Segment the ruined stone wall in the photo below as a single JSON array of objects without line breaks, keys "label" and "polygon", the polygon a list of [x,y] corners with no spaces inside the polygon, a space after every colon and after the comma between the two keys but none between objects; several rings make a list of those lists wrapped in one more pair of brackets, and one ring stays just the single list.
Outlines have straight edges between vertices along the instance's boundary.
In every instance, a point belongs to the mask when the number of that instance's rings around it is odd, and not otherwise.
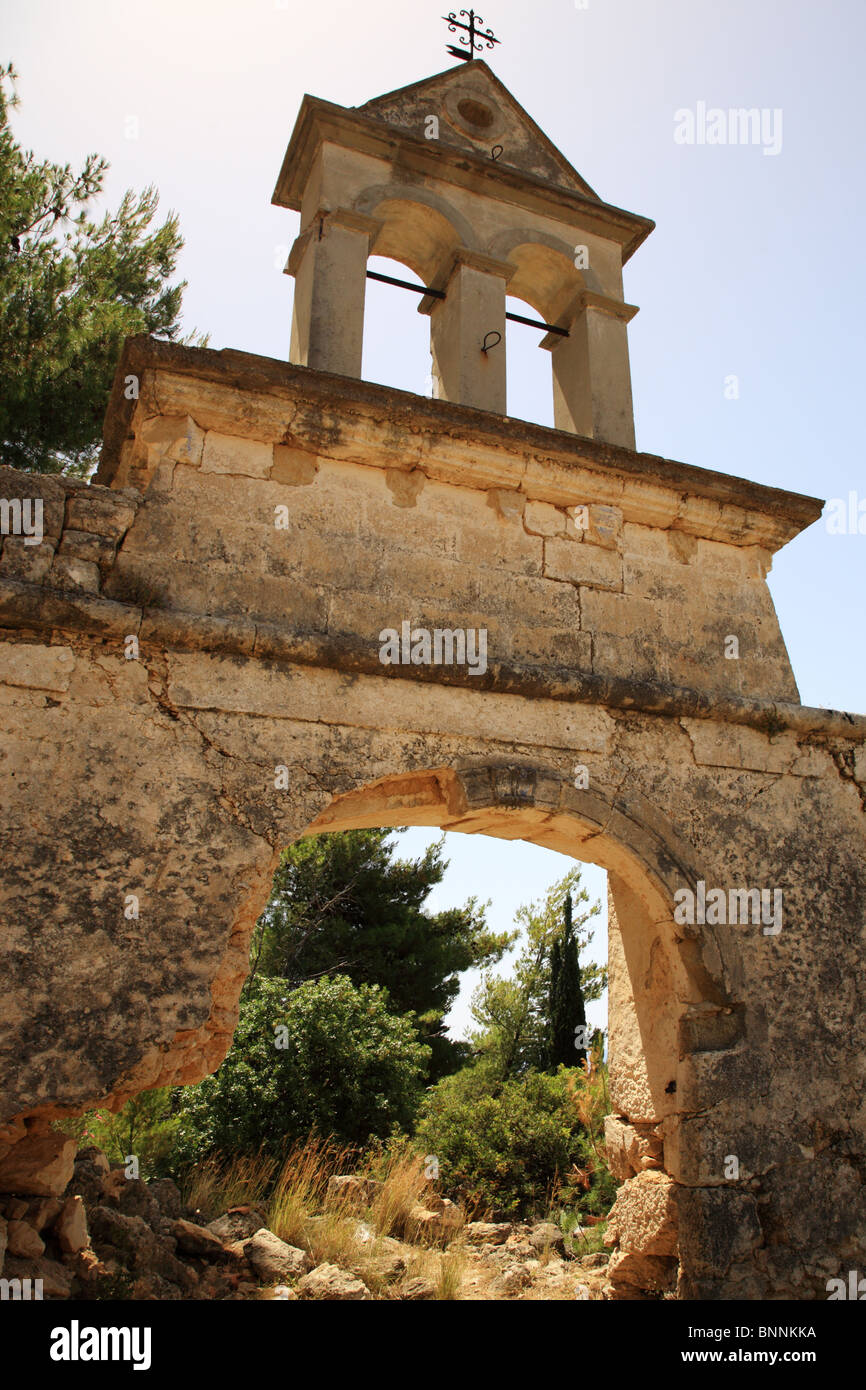
[{"label": "ruined stone wall", "polygon": [[[646,1262],[688,1297],[823,1297],[826,1278],[866,1261],[863,1162],[864,721],[801,708],[763,575],[772,552],[815,514],[814,502],[467,410],[242,356],[137,344],[121,365],[98,486],[3,473],[0,494],[45,498],[45,538],[38,548],[9,535],[0,554],[3,1006],[0,1033],[0,1191],[60,1183],[68,1157],[46,1126],[54,1114],[122,1100],[144,1087],[193,1081],[216,1067],[231,1041],[251,928],[266,899],[279,850],[310,828],[414,823],[528,839],[607,867],[618,920],[612,938],[612,1160],[626,1181],[614,1213],[621,1286],[646,1278]],[[378,633],[406,619],[415,625],[488,628],[488,670],[381,665]],[[784,926],[677,924],[671,918],[676,891],[699,882],[783,890]],[[571,527],[569,510],[587,505],[588,527]],[[729,635],[739,636],[739,660],[724,655]]]}]

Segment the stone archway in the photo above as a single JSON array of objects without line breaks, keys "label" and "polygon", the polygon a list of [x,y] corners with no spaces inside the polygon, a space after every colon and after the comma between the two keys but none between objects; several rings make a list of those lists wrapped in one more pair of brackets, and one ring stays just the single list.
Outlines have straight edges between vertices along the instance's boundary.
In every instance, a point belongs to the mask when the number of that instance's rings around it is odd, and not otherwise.
[{"label": "stone archway", "polygon": [[[734,1007],[726,1002],[725,981],[712,975],[712,961],[699,968],[672,920],[672,896],[683,881],[697,877],[688,848],[660,814],[636,796],[626,812],[617,808],[615,788],[594,794],[573,787],[554,767],[496,761],[389,777],[338,796],[307,829],[308,834],[370,827],[420,824],[462,834],[481,834],[540,845],[608,869],[610,993],[609,1017],[611,1114],[606,1124],[614,1175],[625,1180],[610,1230],[618,1239],[609,1268],[611,1296],[634,1297],[677,1290],[677,1181],[668,1167],[664,1138],[679,1136],[679,1040],[690,1021]],[[682,1270],[683,1288],[689,1288],[690,1270]]]}]

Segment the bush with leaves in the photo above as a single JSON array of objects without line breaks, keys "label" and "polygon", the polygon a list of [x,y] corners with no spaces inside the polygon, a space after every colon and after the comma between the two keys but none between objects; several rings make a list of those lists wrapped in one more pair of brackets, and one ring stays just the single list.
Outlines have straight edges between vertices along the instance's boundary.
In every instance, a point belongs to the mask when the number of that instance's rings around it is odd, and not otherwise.
[{"label": "bush with leaves", "polygon": [[355,985],[344,975],[307,982],[293,992],[284,980],[260,978],[241,1004],[241,1013],[231,1050],[216,1073],[182,1092],[175,1149],[175,1171],[211,1154],[236,1155],[264,1152],[280,1157],[287,1146],[315,1131],[323,1137],[359,1144],[411,1126],[422,1092],[430,1050],[419,1041],[412,1017],[390,1013],[386,991],[375,985]]},{"label": "bush with leaves", "polygon": [[532,1071],[500,1081],[483,1062],[440,1081],[425,1097],[415,1141],[438,1160],[441,1187],[477,1214],[489,1214],[497,1219],[529,1217],[546,1213],[558,1187],[567,1181],[573,1166],[585,1162],[585,1147],[579,1119],[568,1086],[570,1074],[565,1068],[554,1075]]},{"label": "bush with leaves", "polygon": [[138,1159],[140,1177],[146,1180],[167,1175],[169,1171],[177,1121],[172,1108],[173,1100],[177,1093],[170,1087],[143,1092],[132,1098],[115,1114],[101,1108],[59,1123],[57,1127],[76,1140],[80,1147],[96,1146],[102,1150],[113,1164],[126,1164],[131,1155]]},{"label": "bush with leaves", "polygon": [[606,1216],[616,1196],[617,1184],[608,1166],[604,1135],[604,1117],[610,1113],[607,1066],[603,1060],[603,1035],[596,1029],[588,1056],[582,1065],[565,1075],[566,1090],[580,1128],[581,1161],[572,1168],[562,1196],[579,1213],[596,1217]]}]

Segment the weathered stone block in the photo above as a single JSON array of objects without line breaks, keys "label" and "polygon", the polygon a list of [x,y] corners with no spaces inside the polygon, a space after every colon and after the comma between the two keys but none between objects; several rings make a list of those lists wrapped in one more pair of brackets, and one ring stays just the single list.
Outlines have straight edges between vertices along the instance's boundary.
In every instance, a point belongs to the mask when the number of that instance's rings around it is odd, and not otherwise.
[{"label": "weathered stone block", "polygon": [[574,584],[586,584],[596,589],[621,590],[623,585],[622,562],[618,553],[586,542],[579,543],[552,538],[545,540],[544,561],[544,573],[549,578],[567,581]]},{"label": "weathered stone block", "polygon": [[696,537],[694,559],[700,574],[720,574],[739,583],[752,579],[763,580],[770,567],[771,557],[768,552],[757,546],[737,546]]},{"label": "weathered stone block", "polygon": [[66,1253],[74,1254],[88,1246],[89,1239],[84,1201],[81,1196],[74,1195],[67,1198],[54,1226],[54,1232],[62,1250]]},{"label": "weathered stone block", "polygon": [[304,1274],[312,1268],[313,1262],[307,1252],[287,1244],[266,1228],[262,1228],[244,1243],[244,1253],[261,1279],[270,1282],[287,1279],[294,1279]]},{"label": "weathered stone block", "polygon": [[68,480],[61,480],[46,474],[26,473],[0,465],[0,501],[6,500],[8,507],[0,509],[4,514],[1,519],[8,525],[7,535],[14,533],[12,524],[19,509],[12,504],[17,500],[22,518],[27,518],[31,534],[38,524],[39,512],[35,505],[38,499],[41,503],[41,526],[42,538],[58,539],[62,529],[68,488]]},{"label": "weathered stone block", "polygon": [[652,526],[627,522],[623,524],[621,542],[624,558],[636,557],[668,563],[673,559],[669,541],[670,532]]},{"label": "weathered stone block", "polygon": [[51,586],[61,589],[69,588],[95,594],[100,591],[100,574],[97,565],[90,561],[81,560],[63,555],[56,555],[47,579]]},{"label": "weathered stone block", "polygon": [[300,1280],[298,1286],[299,1297],[312,1300],[325,1299],[329,1301],[360,1301],[369,1299],[370,1293],[362,1280],[332,1264],[325,1263],[319,1266]]},{"label": "weathered stone block", "polygon": [[630,1124],[610,1114],[605,1119],[605,1143],[609,1166],[615,1177],[622,1179],[630,1178],[640,1171],[648,1169],[661,1169],[663,1145],[655,1125],[638,1125]]},{"label": "weathered stone block", "polygon": [[426,482],[426,478],[423,472],[418,469],[406,471],[398,469],[387,469],[386,474],[386,481],[395,505],[402,508],[412,507],[416,505],[418,498]]},{"label": "weathered stone block", "polygon": [[78,531],[67,528],[63,534],[58,552],[61,557],[72,560],[80,560],[95,563],[103,571],[112,563],[116,550],[116,543],[111,539],[92,532]]},{"label": "weathered stone block", "polygon": [[[28,1201],[23,1204],[25,1209],[19,1212],[19,1218],[25,1220],[37,1230],[40,1234],[53,1225],[63,1208],[63,1200],[57,1197],[43,1197]],[[6,1215],[13,1216],[11,1209]]]},{"label": "weathered stone block", "polygon": [[8,685],[38,690],[67,691],[75,664],[75,659],[71,650],[63,646],[50,647],[39,644],[17,644],[9,642],[0,642],[0,682]]},{"label": "weathered stone block", "polygon": [[0,1192],[53,1196],[61,1196],[73,1174],[76,1144],[59,1133],[48,1133],[26,1137],[16,1144],[0,1162]]},{"label": "weathered stone block", "polygon": [[627,1181],[618,1189],[617,1196],[610,1214],[605,1243],[612,1244],[617,1240],[622,1248],[638,1254],[662,1256],[676,1255],[677,1251],[677,1209],[678,1187],[666,1173],[652,1170],[642,1172]]},{"label": "weathered stone block", "polygon": [[176,1241],[178,1250],[188,1255],[212,1261],[223,1262],[226,1258],[226,1252],[220,1238],[210,1230],[195,1223],[179,1218],[172,1223],[171,1234]]},{"label": "weathered stone block", "polygon": [[205,438],[201,464],[204,473],[236,474],[267,479],[273,464],[273,449],[271,445],[263,443],[258,440],[220,434],[210,429]]},{"label": "weathered stone block", "polygon": [[488,493],[488,503],[503,520],[516,520],[522,517],[526,503],[526,497],[519,492],[505,489],[491,489]]},{"label": "weathered stone block", "polygon": [[687,611],[695,605],[696,599],[694,574],[684,565],[641,556],[637,557],[626,555],[623,560],[623,586],[625,594],[633,594],[641,598],[652,600],[656,606],[663,604],[676,605],[680,611]]},{"label": "weathered stone block", "polygon": [[131,501],[110,489],[94,486],[78,490],[69,497],[66,508],[66,525],[73,530],[95,533],[116,542],[121,540],[132,523],[136,513],[136,505]]},{"label": "weathered stone block", "polygon": [[736,1261],[748,1259],[761,1240],[761,1231],[754,1195],[715,1188],[683,1188],[679,1189],[680,1259],[693,1276],[709,1275],[722,1278]]},{"label": "weathered stone block", "polygon": [[2,557],[0,557],[0,572],[7,575],[33,583],[42,583],[49,573],[54,557],[55,550],[53,541],[44,541],[39,545],[29,545],[23,538],[7,536],[3,544]]},{"label": "weathered stone block", "polygon": [[607,1277],[613,1285],[622,1284],[654,1294],[670,1293],[676,1290],[678,1263],[676,1258],[644,1254],[629,1250],[614,1250],[606,1267]]},{"label": "weathered stone block", "polygon": [[588,524],[583,533],[585,542],[604,549],[615,550],[619,548],[623,524],[622,512],[620,508],[601,504],[591,504],[588,509]]},{"label": "weathered stone block", "polygon": [[524,528],[530,533],[543,536],[563,536],[568,534],[570,523],[567,514],[547,503],[531,500],[526,503],[523,515]]},{"label": "weathered stone block", "polygon": [[776,774],[817,775],[822,761],[815,748],[801,749],[793,733],[785,731],[770,736],[748,727],[725,725],[713,720],[682,719],[682,725],[690,736],[695,762],[703,766],[749,769]]},{"label": "weathered stone block", "polygon": [[[270,474],[271,480],[292,486],[308,486],[314,482],[319,468],[315,457],[301,450],[284,445],[276,444],[273,448],[273,462]],[[423,476],[420,476],[418,486],[423,482]]]},{"label": "weathered stone block", "polygon": [[143,422],[140,433],[140,438],[147,448],[150,465],[154,467],[160,458],[197,467],[201,460],[205,437],[204,432],[189,415],[173,417],[155,416]]},{"label": "weathered stone block", "polygon": [[45,1244],[35,1229],[25,1221],[10,1220],[8,1224],[7,1239],[8,1254],[37,1260],[44,1252]]}]

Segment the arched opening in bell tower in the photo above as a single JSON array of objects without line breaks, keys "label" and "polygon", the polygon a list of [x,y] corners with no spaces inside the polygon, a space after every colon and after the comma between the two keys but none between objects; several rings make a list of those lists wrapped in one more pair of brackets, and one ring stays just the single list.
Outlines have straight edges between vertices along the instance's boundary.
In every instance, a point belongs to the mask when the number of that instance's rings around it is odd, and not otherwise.
[{"label": "arched opening in bell tower", "polygon": [[538,315],[530,301],[509,294],[506,298],[506,330],[507,414],[511,417],[550,427],[555,427],[553,395],[551,385],[551,366],[548,354],[539,350],[539,343],[545,331],[516,321],[508,315],[537,320]]},{"label": "arched opening in bell tower", "polygon": [[405,262],[372,254],[367,263],[368,273],[365,298],[362,373],[363,379],[429,397],[433,395],[428,321],[417,312],[419,296],[387,281],[370,278],[371,274],[410,281],[417,278]]}]

